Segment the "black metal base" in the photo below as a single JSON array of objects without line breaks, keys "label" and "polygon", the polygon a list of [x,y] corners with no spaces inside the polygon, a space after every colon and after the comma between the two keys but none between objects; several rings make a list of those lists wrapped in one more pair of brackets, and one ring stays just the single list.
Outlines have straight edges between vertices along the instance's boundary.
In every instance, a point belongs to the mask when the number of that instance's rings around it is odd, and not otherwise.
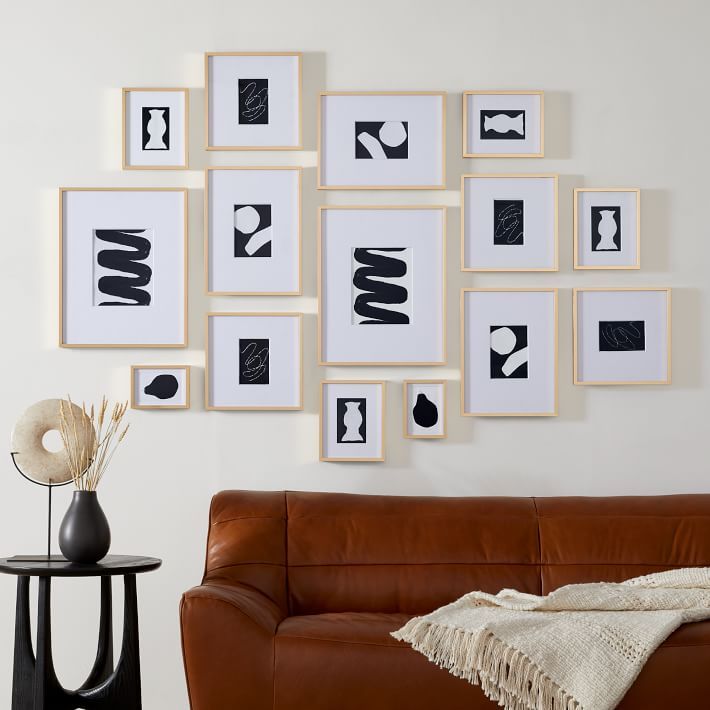
[{"label": "black metal base", "polygon": [[125,598],[123,639],[121,654],[115,669],[113,662],[112,602],[111,579],[107,576],[101,576],[101,609],[98,647],[95,663],[86,681],[77,691],[66,691],[60,684],[56,676],[52,658],[50,601],[51,577],[39,577],[39,588],[36,657],[32,648],[30,624],[29,593],[29,576],[18,576],[17,595],[12,710],[141,710],[141,694],[136,579],[135,574],[125,574],[124,578]]}]

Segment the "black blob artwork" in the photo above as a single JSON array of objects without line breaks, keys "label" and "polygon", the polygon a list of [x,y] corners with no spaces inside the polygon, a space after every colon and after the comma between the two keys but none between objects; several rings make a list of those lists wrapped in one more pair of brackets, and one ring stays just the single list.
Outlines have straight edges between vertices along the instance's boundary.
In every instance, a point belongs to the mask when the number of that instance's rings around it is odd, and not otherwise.
[{"label": "black blob artwork", "polygon": [[269,362],[270,348],[269,339],[245,339],[239,338],[239,385],[269,385]]},{"label": "black blob artwork", "polygon": [[268,79],[238,79],[238,124],[268,124],[269,120]]},{"label": "black blob artwork", "polygon": [[146,263],[151,251],[151,241],[147,237],[150,230],[142,229],[121,230],[115,229],[96,229],[95,234],[97,241],[120,245],[123,249],[97,249],[96,259],[99,266],[122,275],[103,275],[98,278],[97,287],[99,293],[113,298],[115,300],[99,300],[98,306],[148,306],[151,302],[151,292],[145,288],[150,284],[152,277],[152,268]]},{"label": "black blob artwork", "polygon": [[525,110],[480,110],[480,138],[483,140],[524,140],[526,133]]},{"label": "black blob artwork", "polygon": [[592,242],[591,247],[593,252],[602,251],[621,251],[621,206],[591,206],[591,238]]},{"label": "black blob artwork", "polygon": [[599,321],[599,350],[603,352],[638,351],[645,351],[645,321]]},{"label": "black blob artwork", "polygon": [[490,330],[490,375],[492,379],[528,379],[528,362],[529,358],[527,325],[491,325]]},{"label": "black blob artwork", "polygon": [[524,245],[524,200],[502,200],[494,199],[494,230],[493,241],[494,245]]},{"label": "black blob artwork", "polygon": [[144,393],[162,400],[170,399],[178,392],[179,386],[178,380],[174,375],[168,374],[162,374],[155,377],[144,389]]},{"label": "black blob artwork", "polygon": [[383,160],[408,158],[408,121],[355,121],[355,159],[370,159]]},{"label": "black blob artwork", "polygon": [[170,111],[169,107],[146,107],[142,107],[142,150],[164,150],[166,151],[170,149]]},{"label": "black blob artwork", "polygon": [[438,408],[435,403],[428,399],[425,393],[418,393],[416,402],[412,412],[414,422],[419,426],[425,428],[430,428],[437,424],[439,419]]},{"label": "black blob artwork", "polygon": [[405,252],[406,248],[354,248],[353,257],[356,266],[353,275],[353,286],[361,292],[354,299],[353,308],[356,318],[355,322],[359,324],[409,324],[410,320],[408,313],[396,308],[397,305],[406,304],[409,298],[408,288],[394,281],[406,277],[408,270],[407,260],[401,258],[397,258],[396,254]]},{"label": "black blob artwork", "polygon": [[270,204],[249,204],[247,205],[234,205],[234,254],[235,258],[256,257],[272,257],[272,208]]},{"label": "black blob artwork", "polygon": [[365,398],[336,398],[336,437],[337,443],[366,443],[366,425],[367,407]]}]

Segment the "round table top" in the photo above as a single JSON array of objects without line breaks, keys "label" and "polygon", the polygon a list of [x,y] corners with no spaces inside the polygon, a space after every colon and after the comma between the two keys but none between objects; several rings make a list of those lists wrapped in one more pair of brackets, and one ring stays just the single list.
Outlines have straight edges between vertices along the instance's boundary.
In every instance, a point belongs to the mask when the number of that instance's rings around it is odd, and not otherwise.
[{"label": "round table top", "polygon": [[97,563],[91,564],[72,563],[63,557],[54,555],[50,559],[45,555],[31,556],[27,555],[0,559],[0,573],[21,576],[52,577],[89,577],[112,576],[143,573],[158,569],[163,562],[159,559],[150,557],[117,555],[108,555]]}]

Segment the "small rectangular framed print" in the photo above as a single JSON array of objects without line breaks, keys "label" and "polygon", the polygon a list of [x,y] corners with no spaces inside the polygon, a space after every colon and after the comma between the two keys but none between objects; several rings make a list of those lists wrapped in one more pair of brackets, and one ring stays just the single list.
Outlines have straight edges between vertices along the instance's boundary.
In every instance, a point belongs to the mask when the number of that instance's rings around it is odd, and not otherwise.
[{"label": "small rectangular framed print", "polygon": [[296,52],[215,52],[205,54],[206,150],[299,150],[302,146],[301,114],[302,92],[301,54]]},{"label": "small rectangular framed print", "polygon": [[135,409],[188,409],[190,405],[190,366],[177,366],[141,365],[131,367],[131,406]]},{"label": "small rectangular framed print", "polygon": [[499,158],[544,157],[544,93],[540,91],[466,91],[463,95],[463,156],[472,158],[491,157]]},{"label": "small rectangular framed print", "polygon": [[384,438],[385,382],[366,380],[321,381],[320,436],[320,460],[332,462],[384,462]]},{"label": "small rectangular framed print", "polygon": [[188,89],[146,88],[123,88],[123,99],[122,120],[123,128],[123,169],[188,169],[188,152],[189,94]]},{"label": "small rectangular framed print", "polygon": [[405,380],[403,384],[403,429],[405,438],[441,439],[446,437],[446,382],[442,380]]},{"label": "small rectangular framed print", "polygon": [[640,189],[576,188],[574,192],[574,269],[640,269]]},{"label": "small rectangular framed print", "polygon": [[522,289],[463,289],[461,293],[461,359],[462,367],[461,412],[463,416],[557,416],[558,385],[557,312],[558,294],[555,288]]},{"label": "small rectangular framed print", "polygon": [[671,288],[620,288],[588,288],[574,289],[573,313],[574,329],[574,385],[636,385],[671,384]]},{"label": "small rectangular framed print", "polygon": [[509,175],[474,174],[462,176],[461,271],[558,271],[558,176],[553,174],[520,174]]},{"label": "small rectangular framed print", "polygon": [[207,290],[209,295],[300,295],[301,288],[301,167],[250,167],[246,168],[207,168],[205,191],[205,262]]},{"label": "small rectangular framed print", "polygon": [[445,342],[445,207],[342,207],[320,207],[318,240],[319,358],[321,365],[443,365],[446,359]]},{"label": "small rectangular framed print", "polygon": [[446,94],[442,92],[324,92],[319,96],[318,189],[445,189],[445,108]]},{"label": "small rectangular framed print", "polygon": [[60,347],[185,347],[187,339],[186,301],[187,297],[187,190],[182,188],[61,188],[60,196]]},{"label": "small rectangular framed print", "polygon": [[302,313],[253,313],[210,313],[207,317],[206,387],[205,394],[206,410],[299,410],[303,408]]}]

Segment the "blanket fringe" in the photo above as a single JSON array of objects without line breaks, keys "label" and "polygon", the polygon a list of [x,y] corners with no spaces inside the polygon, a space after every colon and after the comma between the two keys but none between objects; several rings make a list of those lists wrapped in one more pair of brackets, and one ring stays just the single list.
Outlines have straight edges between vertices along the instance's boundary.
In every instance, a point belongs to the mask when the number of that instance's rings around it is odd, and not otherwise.
[{"label": "blanket fringe", "polygon": [[416,650],[440,667],[446,669],[455,676],[479,686],[488,698],[506,710],[583,710],[582,705],[544,674],[532,660],[519,651],[507,645],[488,630],[466,631],[452,627],[437,625],[419,618],[413,618],[401,629],[391,634],[395,639],[407,642]]}]

